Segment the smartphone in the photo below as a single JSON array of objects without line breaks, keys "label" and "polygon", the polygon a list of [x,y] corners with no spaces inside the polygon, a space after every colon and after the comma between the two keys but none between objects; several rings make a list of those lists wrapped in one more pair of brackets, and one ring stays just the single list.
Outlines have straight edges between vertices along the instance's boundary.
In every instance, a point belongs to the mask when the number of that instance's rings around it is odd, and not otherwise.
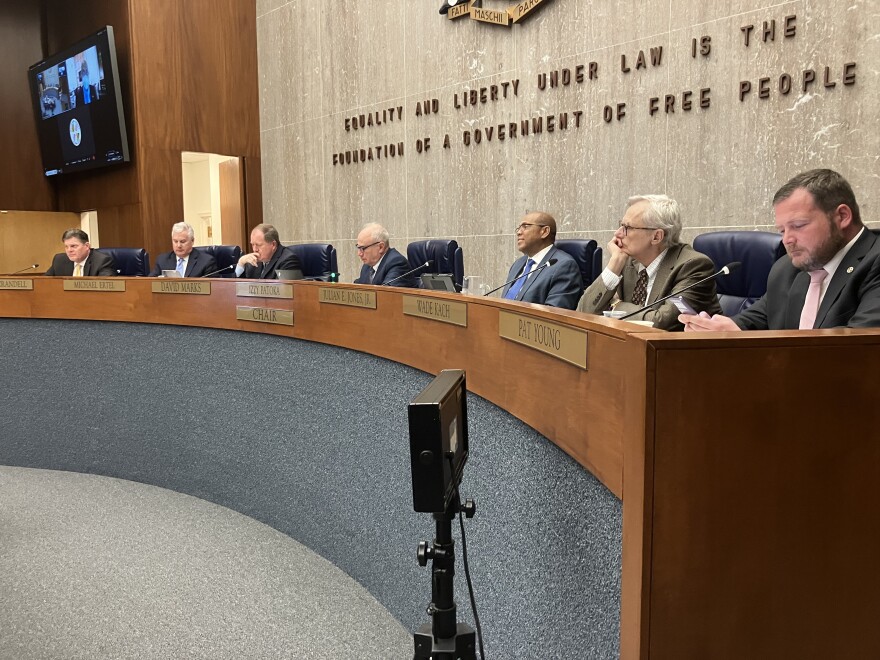
[{"label": "smartphone", "polygon": [[682,296],[675,296],[669,299],[677,308],[681,313],[686,314],[693,315],[697,315],[697,313]]}]

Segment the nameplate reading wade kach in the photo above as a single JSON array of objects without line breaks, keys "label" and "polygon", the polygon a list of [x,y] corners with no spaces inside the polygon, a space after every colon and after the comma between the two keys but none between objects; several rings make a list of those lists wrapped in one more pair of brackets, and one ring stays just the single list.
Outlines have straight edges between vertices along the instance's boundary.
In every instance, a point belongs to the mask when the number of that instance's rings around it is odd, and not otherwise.
[{"label": "nameplate reading wade kach", "polygon": [[435,299],[419,296],[403,295],[402,300],[403,314],[461,326],[467,328],[467,304],[463,302],[457,302],[440,299]]},{"label": "nameplate reading wade kach", "polygon": [[0,279],[0,290],[33,290],[33,279]]},{"label": "nameplate reading wade kach", "polygon": [[202,281],[177,281],[173,278],[152,282],[152,292],[162,294],[186,294],[211,295],[211,283]]},{"label": "nameplate reading wade kach", "polygon": [[326,303],[357,307],[375,310],[377,308],[376,293],[373,291],[369,291],[351,288],[342,288],[335,286],[319,287],[319,303]]},{"label": "nameplate reading wade kach", "polygon": [[292,310],[288,310],[258,307],[236,306],[236,318],[239,320],[290,326],[294,326],[294,318]]},{"label": "nameplate reading wade kach", "polygon": [[499,335],[503,338],[516,342],[570,363],[587,370],[587,332],[529,316],[499,311]]},{"label": "nameplate reading wade kach", "polygon": [[73,278],[71,279],[65,279],[63,283],[63,290],[68,291],[78,291],[101,292],[105,293],[114,292],[126,292],[126,280],[108,279]]},{"label": "nameplate reading wade kach", "polygon": [[246,282],[246,283],[236,283],[236,296],[241,297],[273,298],[276,299],[293,299],[293,285],[276,282]]}]

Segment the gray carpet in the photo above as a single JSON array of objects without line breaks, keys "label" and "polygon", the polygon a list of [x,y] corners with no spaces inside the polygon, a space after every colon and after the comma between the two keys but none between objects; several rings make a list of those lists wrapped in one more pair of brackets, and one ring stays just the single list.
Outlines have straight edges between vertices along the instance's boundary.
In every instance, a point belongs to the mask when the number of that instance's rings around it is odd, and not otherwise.
[{"label": "gray carpet", "polygon": [[332,564],[276,530],[220,506],[157,487],[91,475],[0,466],[0,656],[3,660],[126,658],[150,659],[189,658],[219,659],[276,658],[336,659],[341,658],[403,658],[412,653],[412,636],[366,590]]}]

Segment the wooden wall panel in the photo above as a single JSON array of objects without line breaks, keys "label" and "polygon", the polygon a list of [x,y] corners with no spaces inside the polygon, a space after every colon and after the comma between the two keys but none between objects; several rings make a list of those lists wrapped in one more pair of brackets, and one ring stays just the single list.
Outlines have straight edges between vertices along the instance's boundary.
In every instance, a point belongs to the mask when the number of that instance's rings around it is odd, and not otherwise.
[{"label": "wooden wall panel", "polygon": [[61,235],[68,228],[80,226],[80,218],[77,214],[69,213],[14,211],[1,211],[0,216],[0,273],[9,273],[17,271],[31,264],[38,264],[39,268],[27,274],[42,274],[49,268],[53,256],[63,250]]}]

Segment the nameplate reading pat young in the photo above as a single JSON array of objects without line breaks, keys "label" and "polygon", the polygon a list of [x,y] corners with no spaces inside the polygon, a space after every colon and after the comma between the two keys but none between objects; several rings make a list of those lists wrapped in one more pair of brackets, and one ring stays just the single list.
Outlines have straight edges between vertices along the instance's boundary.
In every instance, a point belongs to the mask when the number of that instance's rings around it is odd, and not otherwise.
[{"label": "nameplate reading pat young", "polygon": [[258,307],[236,306],[236,318],[239,320],[290,326],[294,326],[294,319],[293,310],[288,310]]},{"label": "nameplate reading pat young", "polygon": [[28,279],[17,278],[13,279],[4,279],[0,278],[0,290],[33,290],[33,279]]},{"label": "nameplate reading pat young", "polygon": [[587,349],[588,339],[586,331],[564,326],[529,316],[499,311],[499,336],[550,355],[586,370],[587,366]]},{"label": "nameplate reading pat young", "polygon": [[467,328],[467,304],[463,302],[457,302],[420,296],[402,295],[403,314],[456,325]]},{"label": "nameplate reading pat young", "polygon": [[284,283],[274,282],[246,282],[236,284],[236,296],[241,297],[274,298],[275,299],[293,299],[293,285]]},{"label": "nameplate reading pat young", "polygon": [[202,281],[178,281],[174,278],[152,281],[152,292],[162,294],[186,294],[207,295],[211,295],[211,283]]},{"label": "nameplate reading pat young", "polygon": [[107,293],[112,292],[126,292],[126,280],[107,279],[73,278],[70,279],[65,279],[63,283],[63,290],[68,291],[83,291]]},{"label": "nameplate reading pat young", "polygon": [[319,302],[333,304],[356,307],[375,310],[377,306],[376,293],[373,291],[369,291],[351,288],[343,288],[335,286],[328,286],[319,288]]}]

